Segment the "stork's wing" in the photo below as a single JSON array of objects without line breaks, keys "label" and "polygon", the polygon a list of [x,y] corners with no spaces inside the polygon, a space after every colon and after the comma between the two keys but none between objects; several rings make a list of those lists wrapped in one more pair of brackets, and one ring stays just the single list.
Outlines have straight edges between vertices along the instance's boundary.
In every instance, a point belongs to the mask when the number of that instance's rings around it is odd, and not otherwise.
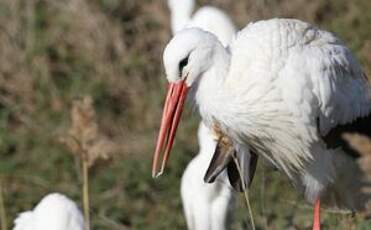
[{"label": "stork's wing", "polygon": [[[254,178],[258,160],[258,155],[251,151],[252,150],[243,151],[242,152],[240,148],[237,148],[235,152],[235,158],[237,162],[233,161],[229,164],[228,165],[227,170],[228,176],[230,183],[235,190],[241,192],[245,190],[247,188],[249,188]],[[241,176],[242,175],[243,181],[241,180]],[[240,174],[239,173],[241,169],[241,174],[240,176]],[[237,163],[239,168],[238,170],[237,165]]]},{"label": "stork's wing", "polygon": [[[369,116],[371,109],[371,101],[370,84],[359,63],[344,44],[331,33],[319,29],[307,23],[291,19],[272,19],[251,24],[240,32],[231,47],[232,53],[230,72],[226,82],[239,98],[245,97],[247,102],[251,104],[257,100],[265,113],[268,109],[272,109],[291,112],[290,117],[297,117],[300,123],[305,125],[297,129],[313,128],[313,130],[306,130],[308,136],[316,136],[318,124],[321,136],[326,136],[331,130],[339,125],[345,125],[354,121],[358,118]],[[248,106],[244,107],[248,110]]]},{"label": "stork's wing", "polygon": [[360,155],[360,153],[356,151],[346,139],[346,134],[353,133],[362,134],[366,136],[371,137],[371,114],[364,117],[359,117],[353,121],[342,125],[338,125],[330,130],[326,135],[322,136],[323,141],[325,142],[327,147],[333,149],[340,147],[349,155],[354,158],[358,158]]},{"label": "stork's wing", "polygon": [[[231,118],[238,132],[239,141],[245,141],[249,137],[248,143],[257,151],[284,171],[290,176],[291,169],[302,169],[304,162],[312,159],[312,151],[308,151],[314,143],[319,142],[332,130],[339,126],[351,123],[358,118],[367,117],[371,112],[370,85],[359,63],[343,43],[331,33],[321,30],[307,23],[291,19],[273,19],[250,24],[238,34],[231,46],[231,59],[229,71],[224,84],[230,96],[228,102],[231,108],[235,108],[239,115]],[[342,135],[336,135],[337,139]]]},{"label": "stork's wing", "polygon": [[[203,180],[207,183],[213,183],[223,170],[227,169],[228,177],[229,181],[232,187],[237,191],[241,192],[245,190],[245,188],[249,187],[254,177],[257,165],[258,155],[248,149],[243,148],[243,146],[238,146],[230,144],[227,144],[220,138],[217,145],[212,159]],[[236,161],[233,159],[235,157]],[[242,176],[243,182],[241,179]]]},{"label": "stork's wing", "polygon": [[370,114],[371,108],[371,97],[370,84],[359,63],[353,56],[348,48],[346,47],[331,34],[323,31],[317,31],[318,35],[317,41],[312,45],[311,43],[299,49],[292,51],[287,60],[285,65],[279,73],[279,77],[277,83],[281,89],[284,100],[292,112],[302,121],[307,122],[313,127],[317,127],[321,135],[329,147],[335,148],[339,146],[342,132],[347,131],[354,131],[369,135],[371,134],[371,118]]},{"label": "stork's wing", "polygon": [[228,167],[229,164],[233,164],[233,154],[235,154],[235,149],[233,145],[226,145],[222,142],[220,137],[218,141],[216,148],[211,161],[206,172],[204,177],[204,181],[207,183],[213,183],[223,170]]}]

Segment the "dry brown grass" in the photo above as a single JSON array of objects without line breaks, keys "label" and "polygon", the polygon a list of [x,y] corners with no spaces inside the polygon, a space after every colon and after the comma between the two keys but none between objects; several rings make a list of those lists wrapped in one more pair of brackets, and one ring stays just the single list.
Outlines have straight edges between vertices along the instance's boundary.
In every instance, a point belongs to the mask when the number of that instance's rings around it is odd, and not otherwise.
[{"label": "dry brown grass", "polygon": [[19,115],[23,112],[32,112],[34,107],[34,100],[33,79],[29,76],[30,69],[27,60],[26,50],[30,47],[27,41],[27,26],[24,22],[27,12],[27,6],[23,5],[20,1],[9,1],[0,3],[0,6],[8,9],[8,14],[0,14],[0,105],[12,107],[12,106],[19,105],[19,111],[13,111]]},{"label": "dry brown grass", "polygon": [[[151,1],[145,4],[135,1],[120,1],[115,12],[106,11],[100,6],[101,2],[78,0],[53,1],[49,0],[11,1],[0,2],[0,9],[5,8],[7,14],[0,14],[0,105],[12,109],[10,115],[12,128],[28,126],[41,131],[42,127],[35,125],[35,115],[42,113],[47,108],[56,113],[66,113],[73,99],[87,93],[97,99],[99,112],[103,114],[100,118],[102,131],[120,141],[126,153],[147,151],[149,136],[141,134],[157,125],[157,115],[159,111],[157,98],[161,91],[155,90],[162,79],[161,53],[164,45],[169,36],[167,15],[165,6],[156,1]],[[137,119],[139,114],[142,119]]]},{"label": "dry brown grass", "polygon": [[349,133],[344,135],[344,139],[346,139],[350,144],[353,149],[360,153],[363,158],[361,159],[360,164],[363,170],[369,174],[370,174],[371,177],[371,137],[369,137],[359,134],[351,134]]},{"label": "dry brown grass", "polygon": [[62,137],[61,141],[66,145],[75,156],[87,162],[88,167],[92,167],[98,160],[109,160],[118,149],[117,145],[105,135],[99,132],[95,111],[93,107],[93,102],[91,97],[86,96],[80,100],[75,100],[72,107],[71,112],[71,125],[66,136]]},{"label": "dry brown grass", "polygon": [[[355,134],[349,134],[349,133],[344,135],[344,139],[345,139],[350,143],[351,147],[359,153],[361,154],[361,158],[358,161],[358,163],[365,175],[365,179],[370,182],[368,184],[364,189],[364,193],[371,193],[371,137],[363,136],[365,135]],[[370,216],[371,212],[371,201],[369,201],[368,204],[368,213]]]}]

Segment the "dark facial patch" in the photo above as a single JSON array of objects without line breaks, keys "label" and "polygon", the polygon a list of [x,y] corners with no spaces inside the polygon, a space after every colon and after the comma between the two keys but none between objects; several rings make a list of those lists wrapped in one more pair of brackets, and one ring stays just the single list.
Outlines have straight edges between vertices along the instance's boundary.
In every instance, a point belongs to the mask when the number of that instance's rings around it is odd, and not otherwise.
[{"label": "dark facial patch", "polygon": [[187,57],[181,60],[179,64],[179,73],[181,76],[183,68],[188,64],[189,55],[188,57],[187,55]]}]

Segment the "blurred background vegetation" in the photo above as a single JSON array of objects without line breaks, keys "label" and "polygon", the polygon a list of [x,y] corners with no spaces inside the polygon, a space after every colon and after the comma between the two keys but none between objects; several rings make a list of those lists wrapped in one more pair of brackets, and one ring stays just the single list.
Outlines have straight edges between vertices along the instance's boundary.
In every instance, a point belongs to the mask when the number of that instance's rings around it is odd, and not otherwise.
[{"label": "blurred background vegetation", "polygon": [[[79,162],[61,142],[71,125],[70,112],[73,100],[87,96],[92,98],[100,131],[103,135],[116,144],[118,150],[109,163],[95,165],[91,171],[91,213],[93,229],[186,229],[182,211],[179,189],[180,178],[187,163],[197,151],[196,131],[199,118],[188,109],[178,132],[173,155],[165,175],[156,180],[151,179],[150,165],[160,119],[165,85],[165,80],[161,57],[163,48],[171,36],[168,11],[165,0],[0,0],[0,175],[3,185],[9,225],[19,212],[30,209],[47,193],[56,191],[64,193],[75,200],[81,206],[81,175],[78,168]],[[362,63],[367,73],[371,77],[371,0],[201,0],[198,5],[210,4],[224,9],[241,28],[251,21],[275,17],[293,17],[313,23],[324,29],[334,32],[349,46]],[[258,229],[310,229],[312,218],[312,210],[280,174],[261,164],[250,193]],[[371,223],[358,216],[325,212],[323,220],[325,229],[371,229]],[[244,229],[248,226],[247,212],[241,199],[237,206],[233,229]]]}]

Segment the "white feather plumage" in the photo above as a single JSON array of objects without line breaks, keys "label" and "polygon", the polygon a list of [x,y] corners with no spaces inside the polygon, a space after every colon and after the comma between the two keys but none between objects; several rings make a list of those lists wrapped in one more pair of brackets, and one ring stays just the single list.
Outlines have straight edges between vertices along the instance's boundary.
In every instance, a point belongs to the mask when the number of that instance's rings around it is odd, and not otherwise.
[{"label": "white feather plumage", "polygon": [[15,226],[14,226],[13,230],[83,230],[84,223],[82,215],[80,211],[74,202],[65,196],[57,193],[52,193],[54,194],[49,194],[43,198],[40,202],[32,211],[28,211],[21,213],[17,217],[14,222]]}]

